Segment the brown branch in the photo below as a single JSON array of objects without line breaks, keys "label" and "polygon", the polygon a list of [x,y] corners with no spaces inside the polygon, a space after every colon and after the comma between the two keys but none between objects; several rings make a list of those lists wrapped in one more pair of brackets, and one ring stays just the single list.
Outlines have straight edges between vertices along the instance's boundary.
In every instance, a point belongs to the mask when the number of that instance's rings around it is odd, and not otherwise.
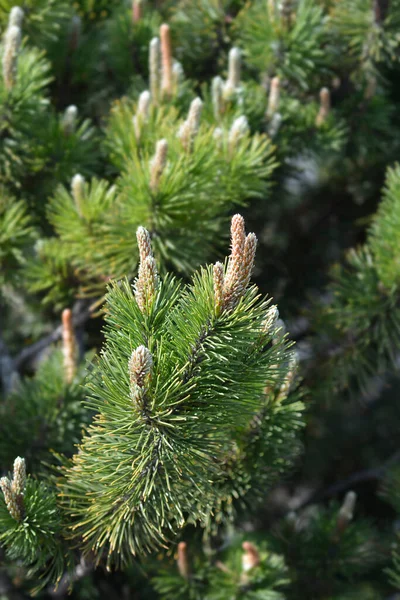
[{"label": "brown branch", "polygon": [[[60,325],[50,333],[21,351],[14,360],[16,370],[19,371],[37,355],[47,348],[50,345],[62,339],[62,326]],[[96,307],[96,303],[87,306],[86,302],[82,308],[82,303],[77,302],[73,309],[73,325],[75,329],[82,327],[92,315]]]}]

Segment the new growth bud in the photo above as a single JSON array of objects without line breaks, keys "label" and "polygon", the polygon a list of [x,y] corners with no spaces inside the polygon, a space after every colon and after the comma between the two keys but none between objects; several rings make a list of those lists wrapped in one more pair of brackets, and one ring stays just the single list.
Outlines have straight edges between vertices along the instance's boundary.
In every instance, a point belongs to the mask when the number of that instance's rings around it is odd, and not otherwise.
[{"label": "new growth bud", "polygon": [[219,314],[223,308],[224,302],[224,267],[222,263],[218,262],[213,266],[213,274],[214,296],[215,306],[217,314]]},{"label": "new growth bud", "polygon": [[161,53],[162,67],[161,90],[161,94],[170,97],[172,94],[173,81],[172,74],[172,55],[170,31],[169,25],[163,23],[160,27]]},{"label": "new growth bud", "polygon": [[67,383],[71,383],[75,375],[77,365],[76,352],[77,348],[75,335],[72,320],[72,310],[67,308],[62,311],[62,345],[64,361],[64,369],[65,379]]},{"label": "new growth bud", "polygon": [[133,118],[133,122],[135,130],[136,139],[140,139],[142,125],[148,120],[151,102],[151,96],[150,92],[146,90],[141,93],[139,97],[136,115]]},{"label": "new growth bud", "polygon": [[187,544],[186,542],[180,542],[178,545],[178,549],[177,564],[180,575],[185,579],[189,579],[190,574],[190,570],[188,557]]},{"label": "new growth bud", "polygon": [[219,118],[223,112],[223,81],[221,77],[217,76],[212,79],[212,102],[214,115],[216,119],[220,119]]},{"label": "new growth bud", "polygon": [[[221,263],[215,263],[213,275],[215,304],[217,312],[233,309],[243,295],[249,283],[254,262],[257,240],[255,234],[251,233],[246,236],[244,220],[241,215],[234,215],[231,224],[231,254],[229,258],[226,274],[224,278],[223,269]],[[221,288],[223,284],[223,291],[221,295]]]},{"label": "new growth bud", "polygon": [[160,42],[158,37],[156,37],[151,40],[150,44],[149,53],[149,79],[150,91],[151,97],[156,104],[159,98],[160,82]]},{"label": "new growth bud", "polygon": [[181,63],[175,60],[173,63],[172,72],[173,93],[175,96],[178,92],[180,85],[184,79],[184,71]]},{"label": "new growth bud", "polygon": [[266,112],[266,118],[271,119],[274,114],[278,111],[280,98],[280,79],[276,76],[271,80],[267,111]]},{"label": "new growth bud", "polygon": [[158,189],[161,177],[165,169],[167,162],[168,144],[167,140],[163,139],[157,142],[155,154],[151,162],[150,167],[150,188],[153,193],[157,191]]},{"label": "new growth bud", "polygon": [[132,3],[132,19],[133,23],[137,23],[141,20],[142,12],[142,0],[133,0]]},{"label": "new growth bud", "polygon": [[16,77],[18,57],[21,43],[21,30],[19,26],[15,25],[10,25],[6,31],[4,38],[4,47],[2,61],[2,66],[3,78],[5,87],[8,91],[12,89],[15,83]]},{"label": "new growth bud", "polygon": [[202,100],[197,97],[191,103],[188,115],[188,118],[184,122],[180,128],[178,135],[181,140],[183,148],[188,152],[192,151],[194,141],[198,132],[200,125],[200,121],[203,104]]},{"label": "new growth bud", "polygon": [[153,256],[150,238],[148,231],[144,227],[139,227],[137,231],[137,239],[140,259],[139,264],[138,276],[135,283],[135,297],[138,305],[142,313],[147,313],[149,312],[156,294],[158,283],[158,275],[156,266],[156,262]]},{"label": "new growth bud", "polygon": [[62,125],[65,135],[71,135],[75,131],[76,127],[76,123],[78,114],[78,108],[74,105],[69,105],[65,111],[62,120]]},{"label": "new growth bud", "polygon": [[228,141],[229,148],[229,152],[232,154],[236,148],[237,142],[249,132],[249,128],[247,118],[243,115],[235,119],[230,129]]},{"label": "new growth bud", "polygon": [[226,100],[230,100],[235,93],[237,89],[240,85],[241,61],[241,54],[238,48],[235,47],[230,50],[229,54],[228,65],[228,77],[223,87],[223,98]]},{"label": "new growth bud", "polygon": [[146,385],[151,374],[153,365],[153,361],[151,353],[145,346],[141,345],[133,351],[129,360],[128,369],[129,367],[130,387],[131,400],[143,407],[146,391]]},{"label": "new growth bud", "polygon": [[26,470],[25,459],[21,458],[22,457],[17,457],[14,462],[13,468],[13,472],[12,491],[18,496],[23,495],[26,484]]},{"label": "new growth bud", "polygon": [[84,189],[85,181],[82,175],[76,174],[73,178],[71,184],[71,191],[75,204],[78,214],[81,218],[83,216],[82,207],[84,195]]},{"label": "new growth bud", "polygon": [[320,127],[326,120],[329,114],[331,105],[330,98],[330,92],[328,88],[325,87],[320,90],[320,107],[315,123],[317,127]]},{"label": "new growth bud", "polygon": [[339,511],[337,521],[337,529],[339,533],[342,533],[347,527],[353,518],[356,500],[358,495],[353,491],[348,491],[344,499],[343,503]]},{"label": "new growth bud", "polygon": [[25,461],[22,457],[17,457],[14,462],[13,471],[13,477],[11,482],[8,477],[2,477],[0,480],[0,487],[3,493],[4,499],[9,513],[15,520],[19,521],[23,519],[24,511],[23,496],[26,484],[26,472]]},{"label": "new growth bud", "polygon": [[259,553],[257,549],[251,542],[245,541],[242,545],[243,550],[242,561],[242,570],[245,574],[260,563],[260,558]]},{"label": "new growth bud", "polygon": [[24,14],[23,10],[19,7],[15,6],[11,9],[9,17],[8,26],[8,27],[15,26],[21,28],[23,22]]}]

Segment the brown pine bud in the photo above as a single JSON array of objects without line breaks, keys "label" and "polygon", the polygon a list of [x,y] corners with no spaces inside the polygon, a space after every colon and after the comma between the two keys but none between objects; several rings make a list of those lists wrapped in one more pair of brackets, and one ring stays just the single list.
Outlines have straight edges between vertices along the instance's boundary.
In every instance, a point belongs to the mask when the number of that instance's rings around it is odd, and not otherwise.
[{"label": "brown pine bud", "polygon": [[187,546],[186,542],[181,541],[178,545],[178,549],[177,564],[180,575],[185,579],[188,579],[190,575],[190,570],[188,556]]},{"label": "brown pine bud", "polygon": [[141,345],[132,352],[128,365],[130,380],[130,393],[132,401],[138,404],[142,404],[143,397],[146,391],[146,382],[151,373],[153,365],[153,359],[151,353],[145,346]]},{"label": "brown pine bud", "polygon": [[246,240],[244,219],[241,215],[237,214],[232,217],[231,224],[231,253],[229,258],[225,282],[225,289],[228,290],[237,282],[241,271],[241,264]]},{"label": "brown pine bud", "polygon": [[329,114],[331,102],[330,101],[330,92],[328,88],[325,87],[320,90],[320,107],[315,123],[317,127],[320,127],[326,120]]},{"label": "brown pine bud", "polygon": [[142,0],[133,0],[132,3],[132,19],[133,23],[136,23],[140,21],[142,17]]},{"label": "brown pine bud", "polygon": [[251,542],[245,541],[242,545],[243,550],[242,561],[242,572],[246,573],[255,567],[259,565],[260,559],[259,553],[257,549]]},{"label": "brown pine bud", "polygon": [[213,270],[214,296],[216,313],[219,314],[223,308],[224,302],[224,267],[222,263],[218,262],[214,265]]},{"label": "brown pine bud", "polygon": [[161,94],[171,98],[173,85],[172,70],[172,54],[170,30],[169,25],[163,23],[160,27],[161,53],[162,65]]},{"label": "brown pine bud", "polygon": [[76,371],[77,364],[76,357],[76,342],[72,319],[72,311],[68,308],[63,310],[62,315],[62,343],[64,362],[64,369],[65,379],[67,383],[71,383],[73,381]]},{"label": "brown pine bud", "polygon": [[140,259],[139,264],[138,277],[135,283],[135,297],[138,305],[142,313],[148,313],[155,297],[158,284],[158,276],[155,259],[153,257],[149,232],[144,227],[139,227],[137,231],[137,239]]}]

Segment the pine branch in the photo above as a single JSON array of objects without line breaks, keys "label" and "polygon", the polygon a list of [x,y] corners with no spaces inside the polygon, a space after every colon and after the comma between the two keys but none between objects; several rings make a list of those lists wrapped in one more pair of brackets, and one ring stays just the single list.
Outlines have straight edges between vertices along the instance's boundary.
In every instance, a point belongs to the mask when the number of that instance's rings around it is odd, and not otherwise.
[{"label": "pine branch", "polygon": [[68,596],[74,583],[75,583],[93,572],[95,566],[93,562],[81,556],[78,566],[77,564],[72,573],[66,572],[62,577],[57,587],[50,586],[46,589],[50,597],[60,599]]},{"label": "pine branch", "polygon": [[17,368],[15,360],[11,356],[6,345],[1,336],[0,337],[0,374],[1,386],[4,394],[7,395],[12,389],[16,380],[17,376]]},{"label": "pine branch", "polygon": [[[63,330],[62,325],[59,325],[49,334],[21,351],[15,359],[15,367],[17,371],[21,371],[44,350],[49,346],[62,339],[62,334]],[[81,328],[92,316],[97,307],[96,303],[78,301],[73,309],[73,325],[75,329]]]}]

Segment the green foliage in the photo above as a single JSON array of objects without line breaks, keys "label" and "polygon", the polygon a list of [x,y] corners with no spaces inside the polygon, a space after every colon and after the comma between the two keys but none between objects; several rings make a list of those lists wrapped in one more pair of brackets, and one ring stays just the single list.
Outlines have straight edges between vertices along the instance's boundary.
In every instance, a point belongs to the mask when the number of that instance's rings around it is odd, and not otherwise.
[{"label": "green foliage", "polygon": [[361,68],[367,76],[376,75],[376,68],[381,62],[392,63],[397,60],[398,48],[400,41],[398,34],[398,28],[400,23],[399,10],[400,5],[396,0],[387,4],[376,2],[374,6],[367,0],[357,0],[351,3],[340,0],[335,5],[333,12],[333,26],[340,36],[341,44],[345,43],[346,52],[357,60]]},{"label": "green foliage", "polygon": [[17,201],[11,197],[3,190],[0,196],[0,256],[1,278],[2,284],[7,277],[15,275],[15,268],[24,262],[23,250],[29,242],[31,242],[34,236],[34,232],[26,205],[21,201]]},{"label": "green foliage", "polygon": [[90,419],[90,413],[82,409],[83,391],[81,385],[85,371],[82,367],[73,382],[69,384],[65,382],[65,371],[61,350],[52,351],[48,358],[41,363],[33,379],[27,378],[17,384],[15,390],[0,404],[0,450],[1,464],[4,469],[12,462],[16,455],[24,456],[32,470],[36,472],[40,470],[42,461],[48,463],[52,461],[51,452],[63,453],[70,456],[74,451],[75,446],[80,440],[83,429]]},{"label": "green foliage", "polygon": [[39,132],[44,123],[44,116],[48,108],[48,100],[44,91],[50,80],[49,72],[50,66],[43,53],[35,49],[22,48],[18,57],[16,80],[14,85],[9,91],[5,86],[3,78],[0,78],[1,132],[0,143],[0,182],[8,183],[17,189],[21,184],[21,177],[26,176],[28,171],[36,172],[42,167],[43,162],[32,149],[38,141]]},{"label": "green foliage", "polygon": [[[189,573],[186,578],[178,572],[176,565],[171,563],[162,568],[158,568],[159,574],[152,580],[155,590],[159,593],[162,600],[183,600],[187,599],[200,600],[224,600],[228,598],[234,600],[284,600],[285,596],[282,592],[289,582],[288,577],[288,570],[282,556],[273,553],[265,542],[252,534],[245,536],[237,536],[230,541],[228,548],[217,551],[210,556],[205,555],[196,548],[196,553],[192,559],[189,545]],[[256,545],[252,544],[258,559],[259,563],[249,568],[245,564],[242,542],[248,544],[256,537]]]},{"label": "green foliage", "polygon": [[400,167],[397,166],[388,170],[386,178],[386,183],[381,204],[380,205],[371,228],[370,239],[369,244],[376,263],[379,279],[388,291],[394,286],[398,286],[400,273],[399,269],[400,251],[397,232],[399,227],[400,209]]},{"label": "green foliage", "polygon": [[[188,274],[221,243],[218,239],[228,211],[234,206],[242,205],[255,198],[264,198],[269,188],[269,179],[275,166],[271,143],[266,136],[258,134],[251,136],[247,133],[237,137],[233,146],[229,131],[223,131],[219,140],[214,137],[215,128],[205,125],[200,127],[191,151],[185,150],[177,134],[181,123],[174,108],[151,108],[149,121],[144,123],[137,139],[132,119],[135,113],[135,105],[125,102],[115,107],[108,128],[107,144],[112,154],[113,163],[124,171],[112,187],[104,180],[84,184],[82,197],[77,200],[64,188],[59,188],[49,203],[48,218],[59,238],[66,263],[77,275],[81,283],[80,290],[94,294],[102,293],[105,281],[127,275],[132,277],[137,265],[138,255],[131,235],[140,224],[146,224],[151,234],[156,255],[163,268],[171,264],[176,271]],[[167,162],[155,189],[152,182],[152,156],[160,137],[168,141]],[[54,299],[52,267],[35,267],[33,274],[35,289],[48,289]],[[41,258],[47,259],[46,250],[41,246]]]},{"label": "green foliage", "polygon": [[64,549],[61,542],[62,527],[61,518],[55,493],[43,483],[28,477],[23,497],[24,515],[21,521],[15,520],[8,512],[3,497],[0,498],[0,539],[7,549],[7,556],[8,560],[20,561],[28,568],[30,575],[40,575],[41,580],[37,587],[40,588],[51,582],[59,581],[66,567],[68,558],[64,554]]},{"label": "green foliage", "polygon": [[388,172],[383,199],[371,226],[370,233],[364,247],[349,251],[346,266],[337,265],[332,272],[332,282],[328,290],[332,299],[328,306],[322,306],[314,316],[316,328],[321,341],[318,366],[320,379],[326,391],[331,395],[333,389],[337,392],[346,388],[364,389],[373,373],[380,372],[395,365],[397,352],[400,341],[399,336],[400,314],[398,304],[397,263],[399,259],[397,251],[396,228],[399,198],[399,170],[397,166]]},{"label": "green foliage", "polygon": [[289,576],[292,581],[288,598],[308,597],[313,598],[334,597],[347,589],[347,583],[355,580],[362,574],[367,574],[382,561],[378,536],[371,523],[364,519],[359,518],[340,526],[339,505],[332,503],[328,508],[310,507],[297,517],[293,513],[281,526],[275,537],[276,549],[285,556],[289,569]]},{"label": "green foliage", "polygon": [[[161,283],[147,312],[142,313],[128,283],[113,286],[107,298],[106,345],[89,385],[89,407],[99,413],[84,439],[62,486],[66,509],[72,519],[74,535],[82,536],[86,551],[93,550],[99,561],[103,556],[111,564],[128,563],[131,554],[142,553],[161,546],[169,532],[179,529],[189,520],[209,528],[216,509],[229,519],[235,501],[251,492],[245,479],[233,488],[225,482],[234,473],[245,472],[245,464],[260,452],[258,435],[251,441],[251,429],[268,429],[271,436],[263,438],[263,449],[287,439],[299,425],[300,402],[286,409],[288,420],[275,429],[273,423],[274,405],[283,401],[287,394],[281,390],[288,368],[286,343],[278,338],[274,328],[264,329],[268,303],[259,298],[255,287],[249,288],[234,310],[218,312],[215,302],[211,269],[204,269],[194,276],[193,284],[184,289],[173,279],[167,278]],[[133,352],[145,344],[153,358],[154,368],[146,388],[143,404],[137,403],[129,379],[128,362]],[[260,459],[260,472],[255,477],[267,474],[263,482],[271,484],[274,475]],[[288,458],[285,448],[283,461],[275,461],[277,473],[286,467]],[[275,388],[281,392],[275,397]]]},{"label": "green foliage", "polygon": [[260,71],[271,76],[278,75],[291,86],[298,86],[304,90],[315,88],[314,74],[318,72],[319,79],[327,68],[326,51],[323,47],[326,42],[325,18],[322,8],[311,0],[300,0],[294,9],[291,5],[288,13],[278,7],[278,3],[259,0],[247,5],[240,14],[235,22],[235,26],[239,45],[243,46],[248,63]]},{"label": "green foliage", "polygon": [[[65,26],[71,17],[70,3],[66,0],[23,0],[23,2],[16,4],[23,10],[23,28],[31,44],[38,47],[42,47],[56,40],[60,33],[61,28]],[[6,29],[11,9],[17,5],[11,0],[1,0],[0,5],[0,25],[2,32]]]}]

